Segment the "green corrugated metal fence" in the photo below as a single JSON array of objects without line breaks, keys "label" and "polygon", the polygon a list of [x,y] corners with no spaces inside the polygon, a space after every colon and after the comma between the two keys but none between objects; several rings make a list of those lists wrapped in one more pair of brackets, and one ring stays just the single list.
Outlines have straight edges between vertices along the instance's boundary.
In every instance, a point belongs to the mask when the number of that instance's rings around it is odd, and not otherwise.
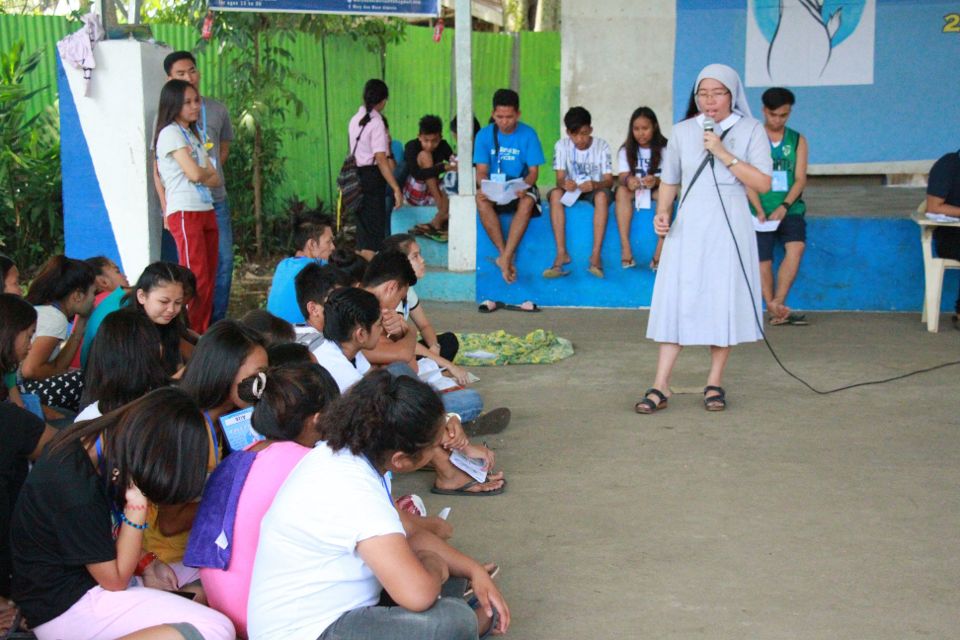
[{"label": "green corrugated metal fence", "polygon": [[[295,68],[310,81],[296,83],[295,89],[306,108],[300,116],[291,113],[284,125],[288,133],[283,144],[287,176],[282,192],[310,201],[317,197],[333,203],[335,177],[347,149],[346,124],[359,107],[366,79],[380,76],[379,56],[348,36],[326,37],[319,40],[301,34],[288,48],[293,54]],[[518,79],[523,120],[538,130],[549,163],[553,143],[560,134],[559,94],[560,88],[560,41],[558,33],[524,33],[519,35],[475,33],[473,37],[474,83],[474,107],[481,124],[489,118],[491,93],[498,88],[511,86],[511,75]],[[387,47],[385,69],[391,96],[386,112],[393,137],[402,142],[416,136],[418,119],[427,113],[439,115],[447,126],[455,107],[453,81],[453,29],[447,30],[439,43],[433,42],[431,28],[408,26],[405,41]],[[57,100],[55,42],[78,27],[61,17],[0,15],[0,49],[19,39],[25,39],[27,53],[42,48],[45,59],[30,79],[30,88],[47,87],[31,101],[31,110],[41,109]],[[232,51],[217,56],[217,46],[208,46],[197,56],[205,92],[213,96],[224,95]],[[191,49],[197,44],[197,31],[186,26],[153,24],[154,37],[176,49]],[[541,172],[543,185],[552,181],[549,165]],[[519,71],[512,75],[512,63],[518,57]]]}]

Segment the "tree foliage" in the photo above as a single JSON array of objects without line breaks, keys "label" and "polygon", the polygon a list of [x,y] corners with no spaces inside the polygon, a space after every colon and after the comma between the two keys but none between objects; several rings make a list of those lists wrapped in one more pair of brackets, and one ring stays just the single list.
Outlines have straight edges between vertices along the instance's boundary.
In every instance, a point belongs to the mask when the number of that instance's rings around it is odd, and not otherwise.
[{"label": "tree foliage", "polygon": [[62,207],[58,120],[56,108],[52,106],[32,116],[27,113],[28,100],[45,88],[29,91],[25,86],[26,77],[41,63],[42,51],[25,54],[25,46],[22,39],[0,53],[0,247],[24,268],[42,261],[46,256],[62,250]]}]

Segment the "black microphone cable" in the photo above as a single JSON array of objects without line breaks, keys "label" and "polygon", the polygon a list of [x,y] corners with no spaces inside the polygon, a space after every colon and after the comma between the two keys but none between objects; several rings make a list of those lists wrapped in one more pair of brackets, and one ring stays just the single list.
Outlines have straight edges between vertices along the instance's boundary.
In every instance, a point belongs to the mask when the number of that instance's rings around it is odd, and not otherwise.
[{"label": "black microphone cable", "polygon": [[960,360],[948,362],[883,379],[860,382],[825,390],[818,389],[787,368],[780,359],[768,339],[754,301],[755,299],[739,246],[727,212],[715,173],[715,169],[711,161],[710,166],[714,183],[728,229],[735,247],[742,274],[750,295],[752,312],[764,342],[773,358],[780,368],[788,375],[818,395],[827,395],[860,387],[883,384],[948,367],[960,365]]}]

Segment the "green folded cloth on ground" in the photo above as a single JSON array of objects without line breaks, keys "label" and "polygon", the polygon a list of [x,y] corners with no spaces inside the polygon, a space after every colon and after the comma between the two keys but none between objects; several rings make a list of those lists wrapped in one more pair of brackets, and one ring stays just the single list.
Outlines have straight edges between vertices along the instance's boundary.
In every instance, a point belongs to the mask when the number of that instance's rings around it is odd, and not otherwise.
[{"label": "green folded cloth on ground", "polygon": [[[461,344],[455,360],[456,364],[466,366],[488,366],[518,364],[550,364],[574,355],[574,348],[569,340],[556,336],[554,332],[538,329],[522,337],[509,334],[502,330],[486,334],[482,333],[468,333],[456,334]],[[495,357],[471,357],[467,355],[477,352],[487,352]]]}]

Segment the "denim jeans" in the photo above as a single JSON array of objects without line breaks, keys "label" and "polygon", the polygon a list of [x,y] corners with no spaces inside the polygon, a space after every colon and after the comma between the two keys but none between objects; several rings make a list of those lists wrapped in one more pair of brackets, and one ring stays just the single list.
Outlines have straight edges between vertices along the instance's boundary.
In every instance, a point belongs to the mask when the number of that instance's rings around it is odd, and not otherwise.
[{"label": "denim jeans", "polygon": [[218,260],[214,287],[213,310],[211,318],[211,323],[226,317],[229,304],[234,262],[233,255],[233,246],[232,223],[228,200],[224,199],[223,201],[213,203],[216,214],[219,237],[218,252]]},{"label": "denim jeans", "polygon": [[461,578],[451,578],[443,586],[440,599],[427,611],[415,613],[398,606],[374,606],[359,608],[345,613],[332,624],[319,636],[318,640],[366,640],[373,638],[380,640],[406,640],[415,638],[419,640],[477,640],[478,636],[476,614],[462,598],[466,581]]},{"label": "denim jeans", "polygon": [[[476,419],[481,413],[483,409],[483,400],[477,391],[469,389],[439,393],[446,411],[456,413],[460,415],[462,423],[470,422]],[[410,366],[402,362],[395,362],[388,365],[387,370],[395,377],[406,375],[417,378],[416,374]]]}]

